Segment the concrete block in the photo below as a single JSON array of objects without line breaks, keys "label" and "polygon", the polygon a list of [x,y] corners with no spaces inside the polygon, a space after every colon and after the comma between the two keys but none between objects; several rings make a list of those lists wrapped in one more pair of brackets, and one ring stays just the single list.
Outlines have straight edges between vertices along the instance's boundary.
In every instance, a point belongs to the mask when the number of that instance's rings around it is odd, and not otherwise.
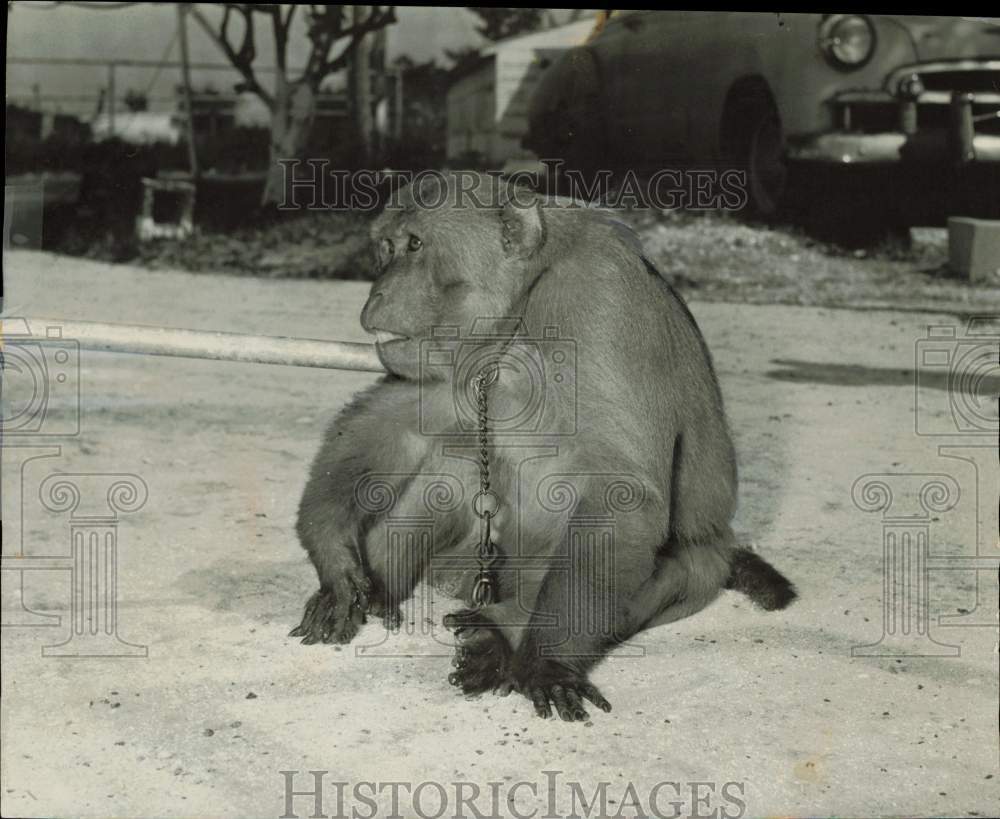
[{"label": "concrete block", "polygon": [[950,268],[972,282],[1000,284],[1000,220],[989,220],[964,217],[949,217],[948,222]]}]

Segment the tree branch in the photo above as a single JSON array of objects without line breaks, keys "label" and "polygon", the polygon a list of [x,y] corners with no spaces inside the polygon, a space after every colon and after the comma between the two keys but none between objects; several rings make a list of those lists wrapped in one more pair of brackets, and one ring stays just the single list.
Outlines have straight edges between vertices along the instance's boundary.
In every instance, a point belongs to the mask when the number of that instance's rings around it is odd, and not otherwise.
[{"label": "tree branch", "polygon": [[[287,36],[288,30],[283,19],[281,8],[277,6],[271,10],[270,14],[275,46],[275,57],[276,65],[279,71],[284,74],[286,68],[287,46]],[[294,5],[290,8],[294,11]]]},{"label": "tree branch", "polygon": [[[237,90],[248,90],[255,94],[272,110],[274,105],[274,98],[257,80],[252,64],[256,56],[254,36],[253,16],[254,10],[252,6],[245,4],[225,4],[222,19],[218,33],[198,8],[193,3],[190,10],[195,20],[223,52],[229,61],[243,78],[243,82],[237,86]],[[230,15],[233,10],[239,11],[243,16],[245,26],[242,44],[238,50],[230,43],[228,30]]]},{"label": "tree branch", "polygon": [[390,6],[380,11],[380,7],[375,6],[365,20],[361,23],[342,30],[336,39],[351,37],[350,41],[341,53],[334,59],[329,59],[329,49],[326,53],[320,70],[319,81],[331,74],[344,68],[353,52],[363,37],[380,29],[396,21],[395,6]]},{"label": "tree branch", "polygon": [[[305,69],[296,82],[309,84],[316,90],[325,77],[344,68],[361,38],[396,21],[395,7],[371,7],[371,12],[361,24],[345,26],[344,6],[322,6],[310,5],[308,35],[313,45]],[[335,59],[330,60],[330,52],[337,41],[349,36],[352,40]]]}]

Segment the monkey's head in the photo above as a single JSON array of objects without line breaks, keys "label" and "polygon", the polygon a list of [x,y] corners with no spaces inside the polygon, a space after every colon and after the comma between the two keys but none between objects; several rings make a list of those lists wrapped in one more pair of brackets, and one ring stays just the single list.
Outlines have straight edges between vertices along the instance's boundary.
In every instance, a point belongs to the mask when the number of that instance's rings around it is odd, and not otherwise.
[{"label": "monkey's head", "polygon": [[371,232],[377,275],[361,315],[362,327],[376,335],[376,347],[381,361],[390,372],[409,379],[421,378],[420,355],[421,340],[432,338],[436,327],[458,327],[464,337],[477,320],[513,316],[540,267],[538,257],[545,235],[540,201],[527,190],[510,187],[500,179],[466,171],[446,174],[433,174],[400,190],[397,198],[374,223]]}]

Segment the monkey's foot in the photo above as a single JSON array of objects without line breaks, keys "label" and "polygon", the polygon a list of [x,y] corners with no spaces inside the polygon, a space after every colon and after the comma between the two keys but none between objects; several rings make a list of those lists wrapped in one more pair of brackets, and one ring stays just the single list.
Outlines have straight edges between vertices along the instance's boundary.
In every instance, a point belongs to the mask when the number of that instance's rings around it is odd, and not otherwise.
[{"label": "monkey's foot", "polygon": [[611,705],[594,685],[583,674],[551,660],[536,661],[526,674],[518,676],[523,678],[516,686],[517,690],[532,701],[537,715],[543,718],[552,717],[552,706],[563,721],[584,721],[590,718],[582,701],[586,699],[605,712],[611,712]]},{"label": "monkey's foot", "polygon": [[458,642],[452,663],[456,670],[449,675],[448,681],[468,695],[494,690],[504,695],[508,694],[514,687],[508,673],[512,651],[506,639],[492,622],[477,609],[464,609],[444,616],[444,626],[454,632]]},{"label": "monkey's foot", "polygon": [[351,641],[365,620],[365,613],[369,607],[368,596],[372,585],[358,569],[344,575],[331,587],[322,588],[311,596],[306,605],[302,622],[290,632],[290,636],[302,637],[302,644],[329,643],[347,644]]}]

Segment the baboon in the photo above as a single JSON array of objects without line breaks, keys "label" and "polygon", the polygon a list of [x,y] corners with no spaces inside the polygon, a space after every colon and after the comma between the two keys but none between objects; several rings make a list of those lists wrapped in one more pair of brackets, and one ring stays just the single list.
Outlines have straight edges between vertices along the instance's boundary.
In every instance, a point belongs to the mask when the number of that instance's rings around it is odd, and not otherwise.
[{"label": "baboon", "polygon": [[[345,406],[327,432],[301,501],[297,532],[319,575],[320,588],[307,602],[302,622],[290,633],[306,643],[349,643],[369,613],[398,626],[401,606],[424,575],[456,592],[469,607],[445,616],[444,625],[456,634],[456,652],[449,680],[467,694],[516,691],[531,699],[539,716],[586,720],[585,699],[607,712],[611,705],[588,679],[588,672],[611,648],[644,628],[695,614],[727,587],[744,593],[765,610],[781,609],[796,597],[792,584],[754,552],[737,546],[730,524],[738,495],[736,459],[708,349],[685,303],[648,261],[635,234],[605,210],[540,197],[492,176],[457,172],[427,176],[399,191],[399,200],[374,221],[371,233],[378,273],[360,318],[389,374]],[[476,418],[459,412],[477,368],[463,363],[489,360],[499,374],[488,390],[488,482],[500,505],[491,525],[499,556],[496,566],[497,600],[481,607],[471,605],[475,569],[468,568],[483,530],[470,502],[482,479]],[[428,491],[440,475],[463,497],[461,503],[431,503],[432,542],[400,559],[389,546],[392,522],[428,515]],[[432,364],[426,350],[443,339],[452,354]],[[374,477],[390,500],[378,507],[368,496]],[[597,520],[597,538],[577,537]],[[549,355],[548,342],[568,347]]]}]

